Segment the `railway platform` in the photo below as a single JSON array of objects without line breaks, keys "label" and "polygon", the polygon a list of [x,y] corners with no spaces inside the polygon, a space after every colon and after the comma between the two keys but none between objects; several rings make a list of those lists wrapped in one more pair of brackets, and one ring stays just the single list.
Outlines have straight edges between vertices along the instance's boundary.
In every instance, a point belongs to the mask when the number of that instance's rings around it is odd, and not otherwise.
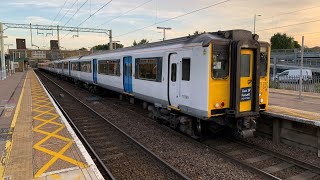
[{"label": "railway platform", "polygon": [[257,131],[272,138],[275,144],[280,143],[280,142],[286,144],[299,147],[303,149],[310,150],[318,153],[318,157],[320,157],[320,94],[312,93],[302,93],[302,99],[299,98],[299,93],[294,91],[275,89],[269,89],[269,109],[263,113],[259,121]]},{"label": "railway platform", "polygon": [[0,119],[0,150],[1,155],[0,172],[0,179],[96,179],[103,179],[103,178],[87,151],[58,108],[36,76],[33,70],[31,69],[24,73],[17,73],[9,78],[5,81],[0,81],[0,86],[6,88],[0,88],[0,96],[1,100],[0,109],[1,114]]},{"label": "railway platform", "polygon": [[269,110],[264,113],[277,117],[281,117],[285,118],[289,120],[300,122],[317,126],[320,126],[320,94],[314,93],[302,93],[302,99],[299,99],[299,95],[298,92],[294,91],[275,89],[269,89]]}]

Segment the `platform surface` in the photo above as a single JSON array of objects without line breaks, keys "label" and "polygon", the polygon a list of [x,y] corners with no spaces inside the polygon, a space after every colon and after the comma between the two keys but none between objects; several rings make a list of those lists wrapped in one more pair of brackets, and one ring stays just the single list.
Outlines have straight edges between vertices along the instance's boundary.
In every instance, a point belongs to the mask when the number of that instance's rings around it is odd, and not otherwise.
[{"label": "platform surface", "polygon": [[3,164],[1,165],[2,171],[0,178],[5,177],[10,177],[10,179],[99,179],[103,179],[88,153],[69,125],[64,118],[61,113],[38,80],[34,72],[29,70],[23,82],[22,88],[15,110],[10,128],[12,129],[11,133],[12,139],[6,141],[5,146],[6,153],[2,155]]},{"label": "platform surface", "polygon": [[299,99],[299,93],[295,91],[275,89],[269,89],[269,110],[264,113],[278,117],[285,118],[289,120],[297,121],[300,122],[320,126],[320,94],[314,93],[302,93],[302,99]]},{"label": "platform surface", "polygon": [[1,177],[4,171],[5,164],[8,151],[7,150],[11,142],[13,128],[11,127],[14,114],[18,101],[24,82],[26,73],[24,72],[17,72],[6,79],[4,80],[0,80],[0,177]]}]

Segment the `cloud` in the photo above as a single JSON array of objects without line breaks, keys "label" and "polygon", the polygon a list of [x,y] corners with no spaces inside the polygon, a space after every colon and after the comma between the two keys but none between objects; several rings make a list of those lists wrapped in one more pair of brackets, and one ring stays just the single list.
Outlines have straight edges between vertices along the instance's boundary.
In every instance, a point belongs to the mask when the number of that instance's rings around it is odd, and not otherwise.
[{"label": "cloud", "polygon": [[[167,26],[173,29],[167,32],[168,38],[173,38],[191,34],[196,30],[203,31],[212,31],[234,29],[244,29],[253,30],[253,18],[254,14],[261,14],[262,16],[258,17],[256,26],[257,32],[263,40],[268,40],[275,32],[285,32],[291,35],[317,31],[320,27],[320,23],[313,23],[296,26],[291,26],[284,28],[275,28],[275,27],[287,25],[318,19],[320,19],[320,2],[317,0],[270,0],[266,1],[248,0],[236,0],[194,13],[186,16],[153,26],[119,38],[122,44],[131,45],[133,40],[139,40],[143,38],[147,38],[153,41],[157,41],[162,38],[162,34],[157,31],[155,26]],[[143,6],[138,8],[131,12],[114,20],[99,28],[103,28],[112,29],[115,36],[139,29],[164,20],[169,19],[218,2],[223,0],[199,0],[195,1],[189,0],[152,0]],[[44,0],[40,1],[36,0],[3,0],[2,5],[7,7],[5,11],[0,12],[0,15],[4,20],[11,19],[18,23],[50,24],[66,0]],[[149,0],[113,0],[111,3],[80,27],[95,27],[134,8]],[[107,2],[107,0],[89,0],[73,18],[66,26],[76,26]],[[85,0],[79,0],[72,9],[71,7],[75,0],[69,0],[63,8],[54,24],[58,23],[62,16],[68,11],[68,13],[60,23],[61,26],[71,17]],[[95,34],[81,34],[80,38],[72,38],[68,37],[68,41],[64,42],[67,48],[73,48],[81,45],[88,41],[92,42],[100,40]],[[314,39],[308,46],[320,45],[314,36],[310,37]],[[301,35],[295,35],[295,38],[299,40]],[[269,28],[275,29],[261,31]]]},{"label": "cloud", "polygon": [[29,16],[25,18],[25,23],[39,24],[50,25],[52,22],[52,20],[37,16]]}]

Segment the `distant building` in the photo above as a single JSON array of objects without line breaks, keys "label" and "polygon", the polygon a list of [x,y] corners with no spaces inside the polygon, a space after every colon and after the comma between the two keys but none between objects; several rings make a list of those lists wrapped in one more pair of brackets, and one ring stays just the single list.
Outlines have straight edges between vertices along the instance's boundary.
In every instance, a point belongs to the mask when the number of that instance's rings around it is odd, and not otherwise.
[{"label": "distant building", "polygon": [[56,50],[58,49],[51,50],[31,49],[9,49],[10,59],[11,61],[20,62],[24,62],[20,64],[22,65],[27,63],[32,67],[36,67],[38,62],[52,61],[53,60],[62,59],[70,57],[81,56],[88,55],[92,52],[85,50]]}]

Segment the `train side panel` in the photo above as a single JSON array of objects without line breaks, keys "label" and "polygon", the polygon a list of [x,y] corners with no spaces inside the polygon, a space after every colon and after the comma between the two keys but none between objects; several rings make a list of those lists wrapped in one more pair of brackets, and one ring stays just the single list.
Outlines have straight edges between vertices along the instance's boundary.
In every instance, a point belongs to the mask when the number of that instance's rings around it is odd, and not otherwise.
[{"label": "train side panel", "polygon": [[133,68],[132,77],[133,75],[132,82],[132,87],[134,96],[138,98],[152,103],[156,103],[157,106],[164,106],[168,105],[167,86],[167,76],[168,58],[165,52],[159,52],[157,53],[147,53],[133,56],[133,61],[132,70]]}]

